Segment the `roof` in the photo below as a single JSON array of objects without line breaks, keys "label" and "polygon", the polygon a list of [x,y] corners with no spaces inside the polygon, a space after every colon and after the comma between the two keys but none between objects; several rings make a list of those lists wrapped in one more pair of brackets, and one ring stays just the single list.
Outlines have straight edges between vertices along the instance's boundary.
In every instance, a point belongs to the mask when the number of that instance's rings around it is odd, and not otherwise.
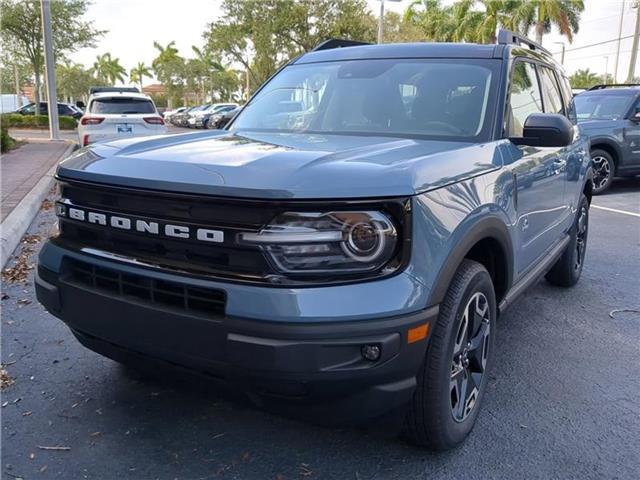
[{"label": "roof", "polygon": [[640,86],[629,86],[627,87],[619,87],[602,89],[592,90],[587,90],[578,94],[581,96],[590,96],[595,95],[599,96],[606,95],[627,95],[632,96],[640,93]]},{"label": "roof", "polygon": [[130,98],[151,99],[148,95],[142,93],[128,92],[116,92],[113,91],[109,92],[101,92],[92,94],[90,98],[92,99],[99,98],[122,97],[126,98]]},{"label": "roof", "polygon": [[483,58],[487,59],[501,57],[500,51],[501,45],[491,44],[451,43],[400,43],[396,44],[382,44],[354,46],[315,51],[304,54],[292,63],[301,64],[330,61],[393,58]]}]

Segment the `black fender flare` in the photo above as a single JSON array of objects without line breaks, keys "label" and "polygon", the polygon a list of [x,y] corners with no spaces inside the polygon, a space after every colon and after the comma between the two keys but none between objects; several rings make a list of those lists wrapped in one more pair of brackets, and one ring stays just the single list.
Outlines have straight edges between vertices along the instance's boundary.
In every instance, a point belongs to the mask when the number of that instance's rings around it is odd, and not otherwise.
[{"label": "black fender flare", "polygon": [[616,157],[616,167],[622,159],[623,153],[616,139],[606,136],[595,136],[590,138],[590,145],[589,149],[590,153],[593,149],[597,149],[597,145],[605,145],[609,147],[615,151]]},{"label": "black fender flare", "polygon": [[495,240],[502,250],[506,263],[503,267],[503,272],[505,276],[505,293],[510,289],[513,283],[514,271],[514,253],[512,240],[504,220],[500,216],[493,215],[480,218],[471,225],[464,224],[459,226],[458,229],[463,228],[465,232],[452,250],[438,273],[430,296],[428,305],[436,305],[443,301],[452,280],[459,266],[474,245],[483,240],[488,239]]}]

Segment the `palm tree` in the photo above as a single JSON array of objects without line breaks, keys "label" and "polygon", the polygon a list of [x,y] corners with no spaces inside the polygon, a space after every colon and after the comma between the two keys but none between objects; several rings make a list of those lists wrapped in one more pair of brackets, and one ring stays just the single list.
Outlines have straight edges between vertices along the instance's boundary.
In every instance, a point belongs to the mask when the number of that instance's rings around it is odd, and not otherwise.
[{"label": "palm tree", "polygon": [[572,88],[589,88],[596,84],[601,83],[602,77],[594,72],[592,72],[588,69],[578,70],[570,77],[570,83]]},{"label": "palm tree", "polygon": [[553,25],[557,27],[562,35],[566,37],[571,44],[574,33],[578,32],[580,15],[585,9],[583,0],[534,0],[525,3],[529,11],[528,27],[535,26],[536,41],[541,44],[544,34],[549,32]]},{"label": "palm tree", "polygon": [[158,80],[167,88],[168,108],[172,108],[172,100],[173,96],[177,95],[185,70],[184,59],[179,56],[177,48],[175,46],[175,41],[172,41],[165,46],[163,46],[157,42],[152,43],[158,51],[158,55],[152,60],[152,67]]},{"label": "palm tree", "polygon": [[[203,75],[208,80],[211,97],[213,100],[214,94],[214,89],[215,87],[213,79],[213,74],[216,72],[220,72],[225,70],[221,63],[215,58],[209,49],[201,49],[195,46],[191,47],[196,56],[195,61]],[[204,79],[201,83],[204,97],[205,85],[207,83]]]},{"label": "palm tree", "polygon": [[139,84],[141,93],[143,88],[143,78],[146,77],[152,78],[153,76],[150,70],[150,68],[145,65],[144,62],[139,62],[135,67],[131,69],[129,75],[131,82]]},{"label": "palm tree", "polygon": [[122,65],[120,65],[118,58],[113,58],[110,53],[106,53],[97,56],[95,61],[91,70],[93,74],[99,82],[111,85],[114,85],[118,81],[122,83],[126,77],[126,71]]}]

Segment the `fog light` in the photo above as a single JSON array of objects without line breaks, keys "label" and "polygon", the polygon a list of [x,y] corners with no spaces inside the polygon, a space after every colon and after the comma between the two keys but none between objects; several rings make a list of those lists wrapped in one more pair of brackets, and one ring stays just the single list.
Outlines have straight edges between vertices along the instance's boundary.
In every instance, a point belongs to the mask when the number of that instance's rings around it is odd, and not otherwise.
[{"label": "fog light", "polygon": [[361,353],[364,359],[371,361],[376,361],[380,358],[381,352],[381,348],[376,345],[363,345],[361,348]]}]

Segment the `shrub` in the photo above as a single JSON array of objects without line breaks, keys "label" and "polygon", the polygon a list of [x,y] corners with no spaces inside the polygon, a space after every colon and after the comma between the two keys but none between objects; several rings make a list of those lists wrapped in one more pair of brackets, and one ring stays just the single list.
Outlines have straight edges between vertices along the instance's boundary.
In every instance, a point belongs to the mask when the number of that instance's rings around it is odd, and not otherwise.
[{"label": "shrub", "polygon": [[0,152],[4,153],[10,150],[14,146],[15,142],[13,138],[9,136],[7,128],[4,124],[0,128]]},{"label": "shrub", "polygon": [[[49,124],[48,116],[44,115],[25,115],[13,113],[9,113],[7,114],[2,114],[1,119],[2,125],[8,128],[47,128]],[[65,116],[59,116],[59,121],[60,129],[67,130],[72,130],[76,128],[77,122],[73,117]]]}]

